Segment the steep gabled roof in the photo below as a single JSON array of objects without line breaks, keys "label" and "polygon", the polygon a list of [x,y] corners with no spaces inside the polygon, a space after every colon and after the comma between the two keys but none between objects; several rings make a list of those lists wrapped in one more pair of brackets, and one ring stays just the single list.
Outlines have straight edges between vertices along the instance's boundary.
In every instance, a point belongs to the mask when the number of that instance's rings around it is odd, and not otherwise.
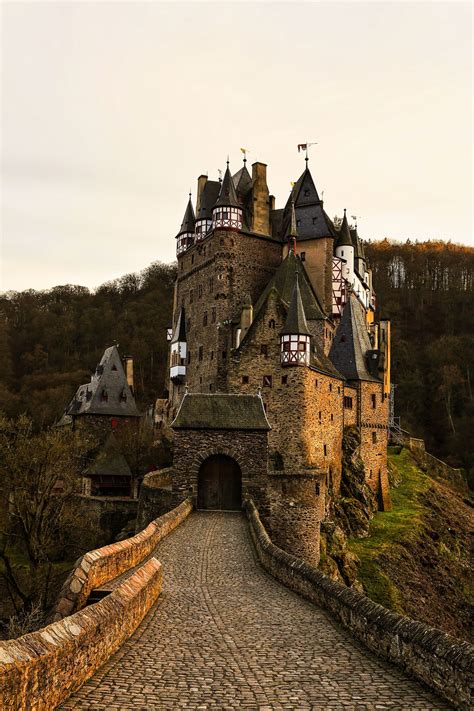
[{"label": "steep gabled roof", "polygon": [[181,226],[177,236],[178,236],[184,233],[193,233],[195,228],[195,216],[190,194],[188,203],[186,208]]},{"label": "steep gabled roof", "polygon": [[118,443],[113,433],[111,433],[99,451],[93,462],[87,469],[85,473],[88,477],[92,475],[97,476],[117,475],[124,476],[132,476],[132,473],[125,457],[122,452]]},{"label": "steep gabled roof", "polygon": [[341,321],[335,335],[329,355],[330,359],[339,372],[349,380],[358,380],[379,382],[380,381],[369,373],[366,363],[366,354],[372,347],[369,337],[363,308],[355,295],[351,294],[342,314]]},{"label": "steep gabled roof", "polygon": [[268,294],[272,288],[275,288],[283,301],[288,305],[290,304],[294,286],[295,278],[295,272],[298,272],[299,283],[299,287],[307,321],[326,319],[327,317],[317,295],[314,291],[302,261],[298,258],[290,251],[287,256],[281,263],[260,297],[257,302],[254,309],[254,314],[256,314],[266,300]]},{"label": "steep gabled roof", "polygon": [[283,240],[291,218],[291,204],[294,200],[298,229],[298,236],[300,241],[311,239],[327,237],[334,237],[336,233],[330,219],[325,212],[310,171],[307,167],[293,187],[292,191],[284,209],[283,218],[283,227],[281,237]]},{"label": "steep gabled roof", "polygon": [[106,349],[99,364],[91,378],[90,382],[79,387],[74,397],[64,413],[73,416],[86,415],[130,416],[135,417],[139,415],[134,397],[127,382],[117,346],[113,346]]},{"label": "steep gabled roof", "polygon": [[267,431],[271,429],[266,417],[261,397],[257,395],[229,394],[193,394],[187,393],[182,401],[176,417],[171,426],[174,429],[202,429]]},{"label": "steep gabled roof", "polygon": [[346,214],[346,209],[344,209],[344,215],[342,223],[339,231],[337,234],[337,238],[334,245],[334,248],[347,246],[348,247],[353,246],[353,241]]},{"label": "steep gabled roof", "polygon": [[245,164],[232,178],[237,195],[242,197],[243,200],[252,188],[252,179],[249,173]]},{"label": "steep gabled roof", "polygon": [[196,216],[196,220],[205,219],[210,220],[212,217],[212,210],[215,205],[221,189],[221,183],[218,181],[208,181],[205,184],[201,196],[200,203],[200,207]]},{"label": "steep gabled roof", "polygon": [[307,323],[299,286],[298,272],[295,272],[295,282],[286,320],[283,328],[281,332],[283,336],[289,334],[307,335],[311,335]]},{"label": "steep gabled roof", "polygon": [[228,164],[227,167],[222,184],[218,199],[215,204],[216,207],[241,207],[238,199]]},{"label": "steep gabled roof", "polygon": [[185,312],[184,307],[181,307],[171,341],[171,345],[178,342],[186,342],[185,316]]}]

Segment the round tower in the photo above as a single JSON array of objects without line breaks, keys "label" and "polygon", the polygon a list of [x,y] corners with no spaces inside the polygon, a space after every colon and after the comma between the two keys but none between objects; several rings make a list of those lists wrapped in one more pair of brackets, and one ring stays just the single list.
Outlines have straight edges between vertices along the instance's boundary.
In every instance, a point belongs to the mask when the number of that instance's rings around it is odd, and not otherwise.
[{"label": "round tower", "polygon": [[308,366],[310,363],[310,354],[311,334],[307,324],[298,281],[298,274],[296,271],[295,278],[295,284],[287,316],[286,321],[280,335],[280,342],[281,346],[280,357],[282,366]]},{"label": "round tower", "polygon": [[195,216],[191,198],[191,193],[189,193],[189,200],[183,219],[180,230],[176,236],[177,242],[177,256],[179,256],[192,246],[195,240]]},{"label": "round tower", "polygon": [[346,209],[344,209],[344,217],[335,244],[335,256],[345,260],[346,263],[343,269],[343,277],[352,285],[354,280],[354,256],[354,247],[346,214]]},{"label": "round tower", "polygon": [[243,211],[238,199],[229,167],[229,161],[227,161],[227,166],[218,199],[213,209],[212,216],[212,227],[215,229],[222,229],[241,230],[243,222]]}]

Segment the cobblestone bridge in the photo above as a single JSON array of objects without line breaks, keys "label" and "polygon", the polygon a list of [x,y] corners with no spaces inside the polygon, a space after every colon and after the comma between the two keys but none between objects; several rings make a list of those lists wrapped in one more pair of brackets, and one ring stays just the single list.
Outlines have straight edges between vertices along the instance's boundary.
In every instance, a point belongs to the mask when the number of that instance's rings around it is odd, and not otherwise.
[{"label": "cobblestone bridge", "polygon": [[368,653],[323,612],[276,582],[261,569],[255,558],[245,519],[241,514],[195,513],[158,545],[154,555],[162,562],[165,571],[163,593],[137,631],[97,674],[63,705],[61,709],[106,709],[110,711],[133,709],[140,711],[188,709],[252,709],[256,711],[354,709],[437,709],[450,708],[420,685]]}]

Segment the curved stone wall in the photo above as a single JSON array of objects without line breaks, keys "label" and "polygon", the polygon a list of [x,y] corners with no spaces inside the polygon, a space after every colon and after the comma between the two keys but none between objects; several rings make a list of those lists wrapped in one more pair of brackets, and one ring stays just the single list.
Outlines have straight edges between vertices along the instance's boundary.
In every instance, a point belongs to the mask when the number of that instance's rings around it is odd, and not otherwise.
[{"label": "curved stone wall", "polygon": [[332,580],[304,561],[282,550],[273,544],[261,522],[258,512],[252,500],[247,500],[244,505],[249,521],[251,534],[261,565],[273,576],[289,588],[327,610],[360,641],[376,654],[400,666],[460,708],[471,708],[471,691],[474,667],[474,648],[467,642],[462,643],[441,631],[388,610],[362,594]]},{"label": "curved stone wall", "polygon": [[58,600],[51,617],[51,621],[56,621],[64,618],[83,608],[92,590],[101,586],[137,565],[153,551],[159,541],[164,537],[185,519],[193,509],[192,499],[187,499],[174,509],[156,519],[142,531],[131,538],[88,552],[77,561],[75,566],[62,587]]},{"label": "curved stone wall", "polygon": [[160,593],[162,581],[162,566],[155,558],[151,558],[103,600],[63,620],[53,623],[38,631],[15,640],[0,642],[0,708],[15,711],[30,709],[37,711],[51,711],[82,685],[123,643],[136,629]]}]

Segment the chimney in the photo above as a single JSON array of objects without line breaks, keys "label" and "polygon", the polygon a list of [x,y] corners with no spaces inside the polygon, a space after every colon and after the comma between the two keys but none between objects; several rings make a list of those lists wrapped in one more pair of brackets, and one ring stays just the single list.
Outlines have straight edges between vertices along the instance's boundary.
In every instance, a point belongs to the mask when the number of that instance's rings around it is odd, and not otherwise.
[{"label": "chimney", "polygon": [[133,360],[133,356],[124,356],[123,361],[124,361],[125,371],[128,386],[129,386],[132,393],[134,395],[134,379]]},{"label": "chimney", "polygon": [[252,212],[252,231],[262,234],[270,235],[270,223],[269,216],[270,200],[266,177],[267,165],[256,161],[252,166],[252,193],[253,197]]},{"label": "chimney", "polygon": [[196,205],[196,215],[197,215],[200,208],[201,203],[201,199],[202,193],[207,182],[208,178],[206,175],[200,175],[198,178],[197,194]]},{"label": "chimney", "polygon": [[379,348],[382,354],[383,374],[383,391],[386,396],[390,395],[391,377],[391,326],[390,319],[382,319],[381,317],[379,327]]}]

